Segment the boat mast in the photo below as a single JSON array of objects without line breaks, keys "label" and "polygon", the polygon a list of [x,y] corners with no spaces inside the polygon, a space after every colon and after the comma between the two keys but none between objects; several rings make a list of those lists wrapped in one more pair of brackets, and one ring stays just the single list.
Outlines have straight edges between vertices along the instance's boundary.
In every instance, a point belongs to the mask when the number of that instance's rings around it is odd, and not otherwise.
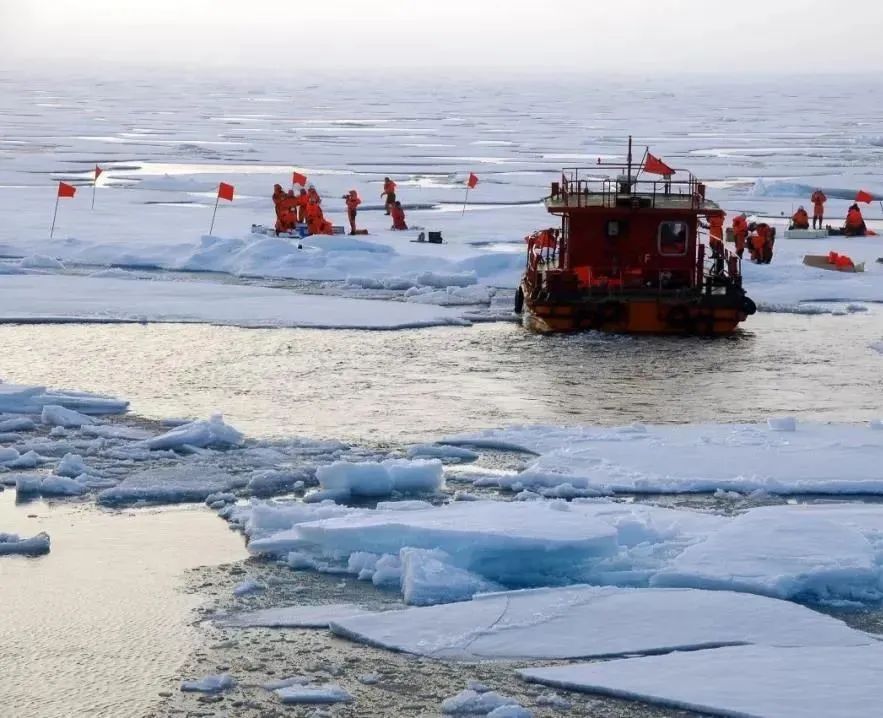
[{"label": "boat mast", "polygon": [[632,136],[629,134],[628,143],[627,168],[627,179],[629,187],[631,187],[632,177],[631,178],[632,164]]}]

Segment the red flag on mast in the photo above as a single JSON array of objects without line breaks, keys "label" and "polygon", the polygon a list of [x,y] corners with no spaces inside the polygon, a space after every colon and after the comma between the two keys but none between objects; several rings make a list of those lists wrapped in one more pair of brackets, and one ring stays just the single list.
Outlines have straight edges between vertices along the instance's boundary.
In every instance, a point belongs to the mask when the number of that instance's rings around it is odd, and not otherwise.
[{"label": "red flag on mast", "polygon": [[58,191],[57,197],[62,198],[73,198],[76,193],[76,187],[72,185],[68,184],[64,182],[59,182]]},{"label": "red flag on mast", "polygon": [[860,202],[870,204],[874,199],[872,195],[864,190],[859,190],[855,198],[855,202]]},{"label": "red flag on mast", "polygon": [[474,189],[477,185],[479,181],[478,176],[470,172],[469,177],[467,181],[467,185],[469,189]]},{"label": "red flag on mast", "polygon": [[302,174],[295,171],[292,175],[292,185],[299,185],[305,187],[308,180],[307,176]]},{"label": "red flag on mast", "polygon": [[218,198],[221,199],[232,202],[234,197],[234,186],[220,181],[218,191]]},{"label": "red flag on mast", "polygon": [[647,157],[644,163],[643,171],[650,174],[656,174],[665,176],[669,176],[675,174],[675,170],[670,167],[664,162],[650,153],[648,151]]},{"label": "red flag on mast", "polygon": [[96,164],[95,166],[94,175],[94,180],[96,181],[103,172],[102,168]]}]

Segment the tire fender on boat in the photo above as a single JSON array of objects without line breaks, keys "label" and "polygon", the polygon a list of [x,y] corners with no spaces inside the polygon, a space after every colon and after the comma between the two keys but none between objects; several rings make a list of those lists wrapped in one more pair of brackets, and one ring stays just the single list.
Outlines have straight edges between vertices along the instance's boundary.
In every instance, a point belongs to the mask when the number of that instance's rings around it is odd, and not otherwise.
[{"label": "tire fender on boat", "polygon": [[518,285],[520,286],[516,289],[514,305],[514,312],[517,314],[521,314],[523,310],[524,300],[524,292],[522,286]]}]

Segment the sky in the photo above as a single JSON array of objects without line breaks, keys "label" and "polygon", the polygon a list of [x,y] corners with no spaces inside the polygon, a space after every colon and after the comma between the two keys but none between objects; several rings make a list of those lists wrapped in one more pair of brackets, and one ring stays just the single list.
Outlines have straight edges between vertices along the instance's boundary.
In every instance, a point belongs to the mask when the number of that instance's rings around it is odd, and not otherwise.
[{"label": "sky", "polygon": [[224,67],[314,69],[358,71],[467,70],[471,71],[520,70],[656,75],[688,72],[732,74],[823,74],[851,72],[873,73],[883,70],[883,1],[851,0],[848,4],[821,0],[630,0],[603,3],[590,0],[351,0],[35,0],[0,0],[0,70],[73,63],[80,66],[134,65],[191,69]]}]

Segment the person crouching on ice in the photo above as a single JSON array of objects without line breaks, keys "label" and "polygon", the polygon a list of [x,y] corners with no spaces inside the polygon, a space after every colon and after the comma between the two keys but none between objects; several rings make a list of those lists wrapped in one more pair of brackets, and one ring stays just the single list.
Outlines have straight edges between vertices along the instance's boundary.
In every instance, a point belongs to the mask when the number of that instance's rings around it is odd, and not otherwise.
[{"label": "person crouching on ice", "polygon": [[400,201],[396,201],[392,207],[390,213],[393,221],[392,230],[407,230],[408,227],[405,221],[405,213]]},{"label": "person crouching on ice", "polygon": [[358,195],[357,191],[353,188],[348,194],[343,197],[345,199],[346,203],[348,218],[350,226],[350,235],[356,235],[356,227],[357,207],[361,204],[361,200]]},{"label": "person crouching on ice", "polygon": [[809,229],[809,216],[803,206],[800,206],[791,219],[791,229],[804,230]]},{"label": "person crouching on ice", "polygon": [[860,209],[857,204],[853,204],[849,209],[847,215],[844,230],[844,235],[853,237],[865,236],[867,229]]}]

